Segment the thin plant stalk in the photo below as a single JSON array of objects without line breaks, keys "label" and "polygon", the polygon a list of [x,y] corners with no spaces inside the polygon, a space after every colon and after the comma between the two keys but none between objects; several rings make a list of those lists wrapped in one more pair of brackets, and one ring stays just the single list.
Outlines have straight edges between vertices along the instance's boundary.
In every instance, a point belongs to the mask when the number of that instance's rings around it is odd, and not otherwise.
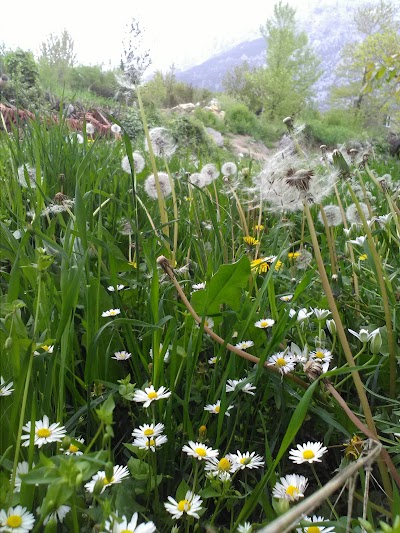
[{"label": "thin plant stalk", "polygon": [[170,254],[169,235],[168,216],[164,197],[162,193],[159,180],[157,167],[153,150],[148,127],[144,108],[140,93],[139,86],[136,90],[137,97],[145,135],[147,141],[149,154],[156,185],[157,195],[162,227],[162,231],[165,236],[164,244]]},{"label": "thin plant stalk", "polygon": [[322,204],[319,205],[321,214],[325,229],[325,233],[327,241],[330,258],[331,266],[331,274],[336,276],[337,272],[335,246],[333,241],[330,229],[324,208]]},{"label": "thin plant stalk", "polygon": [[173,204],[174,221],[173,230],[173,243],[172,260],[172,264],[175,265],[176,263],[176,256],[178,244],[178,221],[179,217],[177,201],[174,180],[170,172],[166,157],[164,158],[164,162],[168,176],[171,188],[171,192]]},{"label": "thin plant stalk", "polygon": [[[356,366],[336,304],[329,282],[326,272],[318,241],[312,216],[307,202],[304,202],[304,208],[308,224],[320,277],[325,294],[327,298],[329,307],[336,325],[338,336],[349,367],[354,367]],[[367,398],[364,386],[358,371],[354,370],[352,374],[353,379],[364,415],[366,419],[367,425],[376,440],[377,438],[377,433],[373,418],[372,412]],[[387,493],[391,496],[392,492],[391,484],[387,472],[381,463],[379,463],[380,471]]]},{"label": "thin plant stalk", "polygon": [[389,394],[391,398],[395,398],[396,394],[397,363],[396,360],[396,342],[394,336],[392,322],[392,317],[386,285],[386,283],[389,283],[388,277],[384,275],[381,263],[371,231],[364,214],[360,206],[359,202],[350,185],[347,186],[351,195],[352,199],[356,206],[363,225],[364,230],[366,234],[369,247],[373,260],[376,272],[378,283],[380,289],[385,318],[385,321],[387,332],[389,355],[390,378],[389,379]]}]

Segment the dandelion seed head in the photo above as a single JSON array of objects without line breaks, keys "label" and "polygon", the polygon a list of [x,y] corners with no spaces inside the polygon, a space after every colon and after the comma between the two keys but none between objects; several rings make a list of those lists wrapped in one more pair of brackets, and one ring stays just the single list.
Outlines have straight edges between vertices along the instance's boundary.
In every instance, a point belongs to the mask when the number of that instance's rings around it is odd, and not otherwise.
[{"label": "dandelion seed head", "polygon": [[[132,157],[134,168],[135,173],[138,174],[142,172],[145,166],[145,161],[143,157],[140,153],[136,152],[132,152]],[[121,167],[126,173],[131,174],[131,168],[128,156],[124,156],[121,162]]]},{"label": "dandelion seed head", "polygon": [[[172,191],[170,182],[168,174],[163,172],[159,172],[158,177],[160,188],[161,193],[164,198],[168,197]],[[145,181],[144,187],[145,191],[150,198],[154,199],[158,198],[155,174],[151,174]]]},{"label": "dandelion seed head", "polygon": [[234,176],[237,174],[237,167],[235,163],[231,162],[227,162],[226,164],[225,162],[221,169],[222,174],[227,177]]},{"label": "dandelion seed head", "polygon": [[208,185],[218,178],[219,174],[219,172],[215,165],[211,163],[207,163],[209,164],[204,165],[202,169],[201,170],[201,174],[205,182],[205,185]]},{"label": "dandelion seed head", "polygon": [[205,176],[200,173],[194,173],[189,176],[189,182],[194,185],[200,188],[202,188],[208,184],[206,179]]},{"label": "dandelion seed head", "polygon": [[[36,173],[36,169],[32,167],[28,164],[23,164],[18,169],[18,181],[22,187],[27,188],[32,188],[32,189],[36,188],[37,180]],[[29,181],[29,186],[28,183],[26,177]]]},{"label": "dandelion seed head", "polygon": [[[362,220],[358,211],[357,208],[356,204],[351,204],[346,210],[346,217],[349,223],[352,224],[358,225],[362,225]],[[368,208],[366,204],[362,202],[359,203],[359,204],[363,213],[364,213],[365,218],[369,218],[369,213]]]},{"label": "dandelion seed head", "polygon": [[[149,132],[149,136],[151,141],[152,148],[155,156],[160,157],[164,157],[168,158],[172,156],[176,150],[176,145],[170,133],[166,128],[161,127],[152,128]],[[145,146],[148,151],[148,143],[146,138]]]},{"label": "dandelion seed head", "polygon": [[[324,206],[324,211],[326,216],[327,222],[329,227],[334,227],[338,226],[343,223],[342,216],[339,206],[335,205],[328,205]],[[323,225],[323,220],[322,215],[320,212],[318,215],[318,219]]]}]

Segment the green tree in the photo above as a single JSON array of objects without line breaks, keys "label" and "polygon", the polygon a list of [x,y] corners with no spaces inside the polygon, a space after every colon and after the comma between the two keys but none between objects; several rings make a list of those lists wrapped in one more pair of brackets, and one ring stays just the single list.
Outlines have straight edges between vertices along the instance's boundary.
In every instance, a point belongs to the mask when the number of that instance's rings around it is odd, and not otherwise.
[{"label": "green tree", "polygon": [[0,100],[10,103],[19,107],[35,110],[39,107],[40,103],[41,92],[39,82],[39,76],[38,67],[32,53],[18,48],[17,50],[5,52],[2,61],[2,68],[9,79],[5,87],[1,87]]},{"label": "green tree", "polygon": [[245,61],[228,71],[223,80],[223,87],[226,93],[247,106],[254,112],[257,113],[261,112],[263,106],[263,102],[262,98],[264,93],[263,88],[256,83],[258,76],[255,76],[256,69],[252,69],[247,61]]},{"label": "green tree", "polygon": [[332,89],[331,95],[333,104],[338,104],[342,107],[353,109],[355,114],[363,117],[368,123],[381,122],[384,116],[390,113],[396,103],[396,93],[393,89],[392,84],[376,84],[369,86],[369,90],[365,91],[372,66],[379,72],[380,66],[384,68],[388,59],[397,53],[400,48],[400,24],[397,17],[397,8],[390,3],[381,1],[374,6],[361,7],[354,12],[354,22],[358,32],[357,41],[349,42],[343,47],[341,61],[337,70],[337,75],[340,81],[339,85]]},{"label": "green tree", "polygon": [[71,70],[76,61],[76,55],[74,51],[74,41],[66,29],[60,35],[54,34],[50,34],[46,41],[42,42],[39,60],[41,79],[44,85],[53,90],[64,85],[69,85]]},{"label": "green tree", "polygon": [[257,70],[254,74],[254,84],[261,89],[261,97],[264,107],[264,111],[269,118],[273,119],[296,114],[313,95],[312,87],[321,75],[319,67],[320,62],[313,52],[308,43],[307,33],[297,31],[295,15],[297,11],[288,5],[280,2],[274,6],[273,16],[259,29],[266,41],[267,48],[266,61],[266,68]]}]

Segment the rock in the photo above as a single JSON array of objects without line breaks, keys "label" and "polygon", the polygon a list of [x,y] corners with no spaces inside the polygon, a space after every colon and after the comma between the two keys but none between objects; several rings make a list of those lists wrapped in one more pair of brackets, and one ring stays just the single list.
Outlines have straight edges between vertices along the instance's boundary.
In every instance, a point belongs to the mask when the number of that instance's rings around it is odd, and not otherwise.
[{"label": "rock", "polygon": [[185,114],[187,113],[191,113],[197,107],[192,103],[188,103],[184,104],[180,104],[170,109],[172,111]]},{"label": "rock", "polygon": [[212,137],[214,141],[217,145],[219,147],[223,147],[224,145],[224,140],[222,134],[216,130],[210,127],[207,127],[206,130],[210,137]]}]

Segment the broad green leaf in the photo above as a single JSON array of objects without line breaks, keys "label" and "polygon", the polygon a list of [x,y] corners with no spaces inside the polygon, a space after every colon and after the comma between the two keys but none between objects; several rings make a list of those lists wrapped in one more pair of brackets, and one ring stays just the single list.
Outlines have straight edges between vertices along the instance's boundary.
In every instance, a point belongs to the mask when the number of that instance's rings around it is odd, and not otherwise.
[{"label": "broad green leaf", "polygon": [[206,290],[196,291],[192,297],[191,302],[197,313],[201,316],[212,315],[220,312],[220,306],[224,304],[235,310],[239,309],[242,292],[242,289],[247,286],[250,274],[250,263],[247,256],[243,256],[239,261],[230,265],[222,265],[207,284]]}]

